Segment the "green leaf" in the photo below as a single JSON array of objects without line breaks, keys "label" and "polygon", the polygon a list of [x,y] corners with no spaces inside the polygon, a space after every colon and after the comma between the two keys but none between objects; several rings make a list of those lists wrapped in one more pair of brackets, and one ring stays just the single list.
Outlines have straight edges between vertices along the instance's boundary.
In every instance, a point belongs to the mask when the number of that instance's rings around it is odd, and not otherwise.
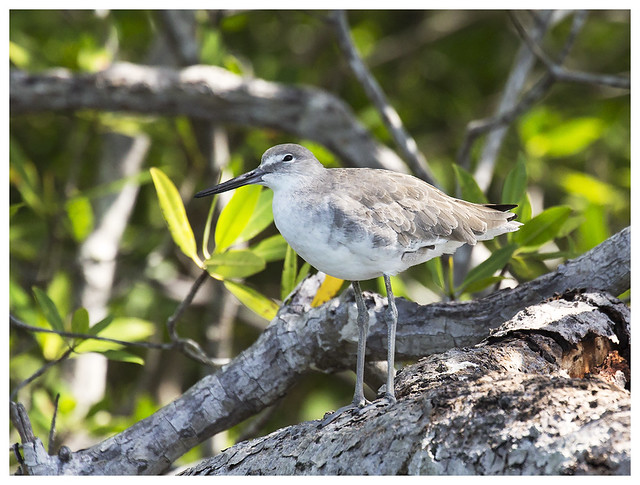
[{"label": "green leaf", "polygon": [[476,293],[481,291],[485,289],[490,286],[494,285],[500,281],[507,279],[503,276],[488,276],[490,277],[483,278],[472,283],[465,287],[465,293]]},{"label": "green leaf", "polygon": [[439,258],[434,258],[426,262],[425,264],[431,275],[432,280],[440,289],[444,290],[445,284],[441,258],[437,257]]},{"label": "green leaf", "polygon": [[281,279],[281,299],[283,300],[292,292],[295,287],[295,283],[297,274],[297,255],[293,249],[288,245],[284,261]]},{"label": "green leaf", "polygon": [[523,157],[519,156],[515,166],[508,174],[505,180],[502,192],[502,198],[501,200],[503,204],[512,204],[522,200],[525,195],[527,184],[527,176],[526,165]]},{"label": "green leaf", "polygon": [[270,190],[261,190],[256,206],[246,226],[238,237],[235,242],[243,242],[249,240],[264,230],[273,221],[272,206],[273,192]]},{"label": "green leaf", "polygon": [[166,175],[159,168],[151,167],[150,171],[156,190],[162,212],[174,241],[184,254],[193,260],[201,268],[203,264],[197,253],[196,243],[192,229],[186,215],[185,209],[182,200],[176,187]]},{"label": "green leaf", "polygon": [[469,271],[460,287],[455,291],[458,293],[462,293],[471,285],[486,278],[493,276],[495,272],[504,268],[511,258],[518,246],[514,244],[510,244],[493,252],[489,258]]},{"label": "green leaf", "polygon": [[454,164],[453,166],[456,177],[461,190],[461,198],[468,201],[478,203],[486,204],[488,201],[486,197],[471,174],[459,165]]},{"label": "green leaf", "polygon": [[26,155],[19,149],[20,143],[16,142],[9,144],[10,154],[10,180],[16,187],[20,193],[25,203],[30,207],[38,214],[45,214],[52,209],[46,205],[41,196],[42,190],[38,171],[34,163],[27,159]]},{"label": "green leaf", "polygon": [[31,57],[28,50],[19,45],[14,42],[9,41],[9,56],[11,62],[17,67],[23,69],[27,68]]},{"label": "green leaf", "polygon": [[264,270],[266,263],[264,259],[249,249],[243,249],[241,250],[230,250],[220,254],[215,252],[205,263],[206,269],[210,274],[218,279],[233,278],[240,278],[249,276]]},{"label": "green leaf", "polygon": [[93,229],[94,225],[94,219],[92,206],[88,198],[83,196],[78,196],[68,200],[65,204],[65,208],[71,228],[71,233],[75,241],[80,242],[84,241],[89,235]]},{"label": "green leaf", "polygon": [[100,353],[106,356],[109,360],[136,364],[140,365],[144,365],[144,360],[139,356],[129,352],[125,350],[107,350]]},{"label": "green leaf", "polygon": [[215,233],[215,252],[221,253],[237,241],[240,236],[249,222],[256,206],[261,192],[261,186],[255,185],[248,185],[237,189],[229,202],[222,211],[218,220]]},{"label": "green leaf", "polygon": [[275,235],[261,241],[251,248],[253,252],[263,258],[266,262],[270,262],[278,260],[284,259],[287,250],[288,244],[280,234]]},{"label": "green leaf", "polygon": [[10,208],[9,217],[13,218],[21,208],[26,206],[27,205],[23,202],[19,202],[21,203],[10,204],[9,210]]},{"label": "green leaf", "polygon": [[[90,333],[95,335],[99,333],[101,337],[111,338],[127,342],[144,340],[155,333],[155,325],[149,321],[133,317],[122,317],[110,319],[108,316],[107,318],[90,328]],[[97,352],[102,353],[108,350],[118,349],[123,348],[121,344],[90,339],[88,339],[77,345],[75,350],[79,353],[88,352]],[[98,324],[102,327],[96,331]]]},{"label": "green leaf", "polygon": [[583,150],[596,140],[600,138],[606,126],[603,120],[599,118],[590,117],[574,118],[567,121],[560,121],[556,126],[537,133],[525,141],[525,145],[528,151],[535,156],[540,157],[548,156],[553,157],[565,157],[573,155]]},{"label": "green leaf", "polygon": [[307,276],[311,268],[311,266],[308,262],[304,262],[298,273],[294,283],[294,288]]},{"label": "green leaf", "polygon": [[72,332],[77,333],[81,333],[85,334],[88,333],[89,327],[89,316],[88,311],[84,308],[78,308],[73,314],[71,326]]},{"label": "green leaf", "polygon": [[610,236],[610,232],[607,223],[607,210],[602,206],[594,204],[588,204],[583,212],[584,222],[580,225],[578,233],[579,235],[579,249],[583,252],[589,250],[602,242]]},{"label": "green leaf", "polygon": [[[518,207],[513,211],[518,215],[517,220],[523,224],[530,220],[532,215],[532,209],[529,197],[527,193],[525,193],[518,203]],[[515,233],[509,233],[510,236]]]},{"label": "green leaf", "polygon": [[225,287],[248,308],[258,315],[270,321],[275,317],[279,308],[277,304],[270,299],[253,289],[245,285],[227,280],[225,280],[224,283]]},{"label": "green leaf", "polygon": [[94,325],[89,328],[88,330],[88,334],[93,335],[98,335],[113,322],[114,318],[110,315],[109,315]]},{"label": "green leaf", "polygon": [[624,193],[619,188],[595,178],[585,173],[571,171],[567,172],[560,176],[560,183],[565,190],[571,194],[581,196],[593,204],[609,207],[613,210],[619,210],[627,205],[628,200]]},{"label": "green leaf", "polygon": [[41,309],[45,318],[54,330],[61,331],[65,331],[63,320],[58,311],[54,303],[44,291],[34,286],[32,289],[37,302]]},{"label": "green leaf", "polygon": [[549,272],[549,270],[543,262],[534,258],[522,257],[517,255],[512,258],[510,265],[510,272],[520,280],[525,281],[529,281]]},{"label": "green leaf", "polygon": [[521,246],[539,246],[555,238],[558,234],[571,212],[571,208],[567,206],[557,206],[547,209],[521,226],[518,231],[514,233],[513,241]]}]

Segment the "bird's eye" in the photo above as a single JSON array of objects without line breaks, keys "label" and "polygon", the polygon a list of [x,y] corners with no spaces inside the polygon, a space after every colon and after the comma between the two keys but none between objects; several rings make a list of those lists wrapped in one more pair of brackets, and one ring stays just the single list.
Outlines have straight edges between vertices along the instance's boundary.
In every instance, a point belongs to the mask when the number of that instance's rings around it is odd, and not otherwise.
[{"label": "bird's eye", "polygon": [[287,154],[283,157],[283,161],[288,162],[288,161],[292,161],[293,160],[293,156],[291,154]]}]

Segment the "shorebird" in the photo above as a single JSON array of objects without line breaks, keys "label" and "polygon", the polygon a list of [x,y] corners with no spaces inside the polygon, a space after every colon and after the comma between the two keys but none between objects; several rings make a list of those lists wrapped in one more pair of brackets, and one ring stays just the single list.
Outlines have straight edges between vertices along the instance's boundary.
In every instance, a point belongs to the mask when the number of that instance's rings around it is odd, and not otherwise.
[{"label": "shorebird", "polygon": [[515,221],[516,214],[507,211],[517,206],[507,204],[481,205],[454,198],[414,176],[380,169],[358,168],[325,168],[308,149],[296,144],[282,144],[270,148],[263,154],[260,165],[255,169],[211,188],[198,192],[194,197],[205,197],[250,184],[263,185],[273,190],[272,210],[276,227],[295,252],[317,269],[331,276],[352,282],[358,312],[357,321],[359,336],[357,349],[356,382],[353,401],[327,417],[321,425],[326,425],[346,410],[365,407],[368,403],[364,398],[363,382],[366,342],[369,318],[359,282],[383,276],[388,300],[385,316],[388,331],[387,380],[384,398],[388,403],[395,403],[394,382],[395,338],[398,314],[390,281],[391,276],[443,254],[450,254],[464,244],[474,245],[479,241],[491,239],[503,233],[516,231],[521,224]]}]

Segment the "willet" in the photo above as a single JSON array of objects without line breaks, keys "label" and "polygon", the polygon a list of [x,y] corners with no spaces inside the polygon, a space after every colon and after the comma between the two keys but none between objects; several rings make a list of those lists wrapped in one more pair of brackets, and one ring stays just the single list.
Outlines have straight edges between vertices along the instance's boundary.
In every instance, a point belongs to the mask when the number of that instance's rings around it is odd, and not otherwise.
[{"label": "willet", "polygon": [[394,363],[397,311],[389,277],[443,254],[450,254],[465,243],[475,245],[478,241],[491,239],[503,233],[516,231],[521,224],[513,220],[517,215],[508,211],[516,205],[481,205],[450,197],[438,189],[415,177],[386,170],[362,168],[342,168],[326,169],[309,150],[297,144],[282,144],[270,148],[263,154],[260,165],[256,169],[221,184],[197,193],[194,197],[203,197],[227,191],[249,184],[260,184],[274,191],[272,206],[275,225],[295,252],[319,270],[334,277],[352,281],[358,312],[357,322],[359,333],[357,352],[356,383],[353,401],[326,418],[322,424],[326,425],[347,409],[365,407],[363,380],[366,342],[369,318],[359,281],[383,276],[388,299],[385,319],[388,329],[388,368],[385,401],[395,403],[394,384]]}]

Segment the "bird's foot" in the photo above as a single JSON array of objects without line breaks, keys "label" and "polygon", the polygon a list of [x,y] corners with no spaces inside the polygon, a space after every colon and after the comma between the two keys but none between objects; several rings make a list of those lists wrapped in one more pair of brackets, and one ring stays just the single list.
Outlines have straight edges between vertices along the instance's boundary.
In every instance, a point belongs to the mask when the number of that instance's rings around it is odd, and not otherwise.
[{"label": "bird's foot", "polygon": [[385,393],[384,396],[372,402],[367,405],[360,408],[358,414],[363,414],[369,410],[373,408],[386,407],[396,403],[396,399],[393,394]]},{"label": "bird's foot", "polygon": [[358,417],[364,414],[370,409],[390,406],[391,405],[396,403],[396,399],[394,395],[386,393],[384,396],[372,402],[365,400],[361,403],[352,402],[351,404],[342,407],[331,414],[326,415],[317,428],[322,428],[326,426],[348,411],[355,410]]},{"label": "bird's foot", "polygon": [[372,403],[364,398],[360,403],[355,401],[347,405],[342,407],[330,414],[326,415],[318,426],[318,428],[322,428],[334,421],[343,414],[352,410],[361,410],[371,405]]}]

